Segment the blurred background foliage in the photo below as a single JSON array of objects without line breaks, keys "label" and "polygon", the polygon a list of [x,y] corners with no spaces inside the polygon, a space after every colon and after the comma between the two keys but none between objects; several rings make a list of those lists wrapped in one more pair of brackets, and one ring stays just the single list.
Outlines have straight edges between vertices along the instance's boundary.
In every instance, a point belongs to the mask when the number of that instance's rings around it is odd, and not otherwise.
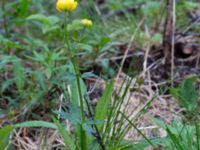
[{"label": "blurred background foliage", "polygon": [[[0,100],[1,102],[0,111],[18,113],[22,110],[30,113],[29,108],[33,109],[35,106],[42,105],[42,109],[47,110],[55,106],[54,97],[51,97],[51,90],[55,91],[66,90],[67,85],[71,84],[74,77],[71,73],[71,66],[65,62],[68,57],[65,47],[62,35],[63,31],[63,15],[56,11],[55,6],[56,0],[1,0],[0,19]],[[69,16],[74,20],[68,23],[71,37],[76,43],[73,47],[77,50],[81,65],[81,73],[89,72],[88,77],[95,74],[102,78],[107,79],[114,77],[119,69],[120,65],[117,61],[111,61],[116,57],[124,53],[123,45],[127,45],[133,35],[135,36],[133,44],[136,52],[142,52],[147,45],[159,45],[162,41],[163,24],[166,13],[166,0],[107,0],[103,1],[83,0],[79,0],[79,8]],[[177,30],[184,30],[190,23],[192,19],[189,15],[196,10],[197,5],[197,1],[177,0]],[[93,20],[94,26],[89,29],[85,29],[80,26],[79,20],[83,18],[89,18]],[[194,30],[199,30],[199,27],[195,27]],[[39,118],[36,113],[34,117]],[[82,88],[86,91],[86,86]]]}]

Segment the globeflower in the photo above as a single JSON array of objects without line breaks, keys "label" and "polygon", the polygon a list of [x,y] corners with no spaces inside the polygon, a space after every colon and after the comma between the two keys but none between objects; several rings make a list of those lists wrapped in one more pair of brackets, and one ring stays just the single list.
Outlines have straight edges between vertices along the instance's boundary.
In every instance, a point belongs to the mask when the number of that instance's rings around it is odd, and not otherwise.
[{"label": "globeflower", "polygon": [[70,11],[68,12],[72,11],[77,7],[78,3],[74,0],[57,0],[56,7],[57,10],[61,12],[66,11]]},{"label": "globeflower", "polygon": [[87,19],[82,19],[81,21],[82,25],[84,25],[86,27],[91,27],[93,24],[91,20]]}]

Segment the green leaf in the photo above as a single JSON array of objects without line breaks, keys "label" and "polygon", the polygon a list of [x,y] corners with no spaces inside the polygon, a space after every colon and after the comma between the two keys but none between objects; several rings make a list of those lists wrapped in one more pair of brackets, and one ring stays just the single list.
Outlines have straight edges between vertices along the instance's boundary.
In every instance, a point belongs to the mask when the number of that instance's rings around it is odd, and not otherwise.
[{"label": "green leaf", "polygon": [[54,129],[58,129],[56,125],[50,122],[42,121],[28,121],[20,123],[19,123],[13,126],[18,127],[23,127],[21,128],[26,127],[41,127]]},{"label": "green leaf", "polygon": [[200,150],[200,128],[198,123],[196,121],[195,125],[196,133],[196,141],[197,143],[196,142],[197,148],[197,150]]},{"label": "green leaf", "polygon": [[151,37],[151,40],[152,44],[158,44],[162,42],[162,34],[158,33],[157,33],[152,36],[154,37]]},{"label": "green leaf", "polygon": [[178,150],[183,150],[183,147],[182,147],[179,139],[176,134],[173,133],[168,126],[166,126],[166,130],[171,140],[174,144],[174,145],[177,149]]},{"label": "green leaf", "polygon": [[1,150],[5,149],[5,148],[8,144],[9,136],[10,134],[14,129],[16,127],[12,126],[6,126],[0,129],[0,148]]},{"label": "green leaf", "polygon": [[13,63],[13,72],[15,80],[15,82],[19,91],[20,91],[24,88],[25,80],[24,69],[20,61],[17,61]]},{"label": "green leaf", "polygon": [[20,8],[18,14],[19,17],[25,16],[27,13],[29,4],[29,0],[21,0],[20,3]]},{"label": "green leaf", "polygon": [[66,149],[73,150],[77,149],[76,148],[75,144],[73,140],[70,136],[70,135],[66,129],[55,119],[53,119],[57,127],[59,132],[62,136],[63,137]]},{"label": "green leaf", "polygon": [[84,50],[88,52],[92,52],[93,51],[93,47],[90,45],[82,43],[78,43],[77,45],[79,48]]},{"label": "green leaf", "polygon": [[166,129],[166,123],[163,121],[152,116],[150,117],[153,122],[154,122],[160,127],[164,129]]},{"label": "green leaf", "polygon": [[44,34],[51,31],[59,30],[59,26],[57,25],[60,20],[57,16],[46,16],[42,14],[33,14],[26,18],[28,21],[38,21],[42,24],[40,24],[42,29],[43,34]]},{"label": "green leaf", "polygon": [[103,47],[108,44],[111,40],[109,37],[105,37],[101,39],[99,45],[101,47]]},{"label": "green leaf", "polygon": [[170,91],[171,95],[175,97],[183,107],[184,107],[189,111],[193,111],[197,108],[198,98],[198,93],[195,88],[195,85],[194,84],[198,77],[194,76],[195,77],[191,77],[183,81],[179,87],[175,88],[171,88]]},{"label": "green leaf", "polygon": [[53,67],[52,67],[48,65],[46,65],[46,68],[45,72],[48,80],[49,79],[50,79],[52,75],[53,71]]},{"label": "green leaf", "polygon": [[86,123],[82,124],[82,127],[84,131],[85,131],[87,135],[93,135],[91,134],[95,132],[94,131],[92,127]]},{"label": "green leaf", "polygon": [[37,79],[39,83],[41,88],[42,88],[43,91],[46,91],[47,89],[43,75],[41,71],[39,69],[36,73]]},{"label": "green leaf", "polygon": [[84,78],[90,78],[88,77],[98,78],[98,76],[91,72],[86,72],[82,74],[81,77]]},{"label": "green leaf", "polygon": [[198,8],[198,2],[195,2],[185,1],[185,5],[188,10],[191,11],[196,10],[194,9]]},{"label": "green leaf", "polygon": [[80,108],[76,105],[72,103],[69,104],[69,108],[68,112],[60,111],[62,112],[56,111],[55,112],[55,113],[60,115],[60,117],[66,120],[68,120],[74,124],[74,125],[82,123],[81,122],[81,113]]},{"label": "green leaf", "polygon": [[49,19],[48,20],[48,24],[49,23],[53,25],[59,22],[61,20],[56,16],[49,16],[45,18]]},{"label": "green leaf", "polygon": [[[102,97],[98,102],[97,104],[95,113],[94,118],[96,120],[104,121],[105,120],[109,105],[111,100],[112,92],[114,84],[114,80],[113,80],[108,83],[106,88]],[[98,128],[101,129],[102,125],[98,125]]]},{"label": "green leaf", "polygon": [[[70,80],[70,99],[73,104],[78,105],[80,104],[78,104],[80,100],[80,99],[78,91],[78,89],[76,77],[76,73],[74,69],[73,65],[71,61],[69,61],[69,66],[68,64],[69,70],[69,72],[75,75],[75,79]],[[81,88],[82,96],[83,98],[85,94],[87,90],[87,89],[82,78],[79,77]],[[86,106],[85,102],[84,105],[85,106]]]},{"label": "green leaf", "polygon": [[28,17],[27,18],[28,21],[34,20],[46,23],[48,23],[48,21],[47,17],[42,14],[34,14],[32,15],[31,15]]},{"label": "green leaf", "polygon": [[142,9],[144,14],[148,17],[151,17],[157,14],[160,10],[161,6],[161,2],[149,1],[144,5],[143,5]]},{"label": "green leaf", "polygon": [[70,32],[77,31],[81,29],[83,29],[83,25],[82,25],[80,20],[72,20],[74,21],[70,24],[68,24],[68,31]]},{"label": "green leaf", "polygon": [[8,80],[7,80],[2,83],[1,88],[1,92],[4,92],[7,88],[8,90],[9,86],[11,86],[14,82],[14,80],[12,79]]},{"label": "green leaf", "polygon": [[28,21],[38,21],[44,23],[51,24],[55,24],[59,22],[60,20],[58,17],[54,16],[46,16],[42,14],[34,14],[32,15],[31,15],[28,17],[27,18]]}]

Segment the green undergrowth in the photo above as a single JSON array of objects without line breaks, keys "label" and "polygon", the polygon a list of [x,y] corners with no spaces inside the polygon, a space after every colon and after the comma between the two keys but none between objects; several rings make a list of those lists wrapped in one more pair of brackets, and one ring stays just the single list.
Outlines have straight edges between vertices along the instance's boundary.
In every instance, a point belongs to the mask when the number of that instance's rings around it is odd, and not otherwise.
[{"label": "green undergrowth", "polygon": [[[199,76],[192,77],[185,80],[178,86],[170,89],[170,93],[184,111],[184,115],[170,125],[152,116],[152,121],[167,134],[162,137],[147,137],[138,127],[138,123],[146,112],[151,107],[152,103],[159,95],[155,95],[150,99],[146,100],[140,111],[133,116],[127,114],[126,106],[132,97],[128,95],[131,89],[143,83],[143,79],[138,79],[138,72],[143,69],[142,66],[137,70],[133,70],[131,64],[135,62],[135,56],[131,60],[132,63],[125,67],[130,78],[124,78],[120,87],[116,86],[115,78],[121,66],[121,59],[114,61],[118,56],[122,56],[130,45],[132,54],[133,51],[141,53],[145,48],[153,46],[158,46],[162,43],[163,23],[166,16],[166,4],[164,1],[152,0],[117,0],[107,0],[102,5],[98,5],[91,0],[86,2],[79,0],[77,9],[69,13],[62,13],[57,11],[55,1],[50,0],[18,0],[14,1],[8,0],[2,0],[0,12],[0,127],[0,150],[7,149],[11,150],[16,148],[12,142],[15,137],[15,132],[25,128],[48,128],[52,130],[57,130],[64,143],[62,148],[72,150],[97,150],[101,149],[110,150],[126,150],[151,148],[154,149],[178,149],[176,150],[200,149],[199,138],[200,134],[199,123],[199,91],[196,87],[196,82],[199,81]],[[181,0],[176,2],[177,14],[177,28],[183,31],[191,22],[187,13],[194,11],[197,7],[197,1],[191,1]],[[106,87],[101,89],[103,92],[99,97],[96,106],[91,105],[92,101],[89,92],[89,85],[87,81],[91,79],[97,81],[106,80]],[[140,140],[126,140],[126,136],[131,130],[135,131]],[[81,21],[84,18],[92,19],[93,25],[89,28],[82,25]],[[192,30],[198,32],[199,27],[195,25],[191,25]]]}]

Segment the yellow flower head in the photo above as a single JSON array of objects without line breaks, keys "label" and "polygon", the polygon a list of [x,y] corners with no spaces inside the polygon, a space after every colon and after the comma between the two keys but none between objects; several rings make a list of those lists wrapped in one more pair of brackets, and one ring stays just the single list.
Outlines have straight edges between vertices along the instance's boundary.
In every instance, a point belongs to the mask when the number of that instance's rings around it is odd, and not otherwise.
[{"label": "yellow flower head", "polygon": [[86,27],[90,27],[94,24],[93,23],[91,20],[87,19],[82,19],[81,21],[82,25],[84,25]]},{"label": "yellow flower head", "polygon": [[77,7],[78,3],[74,0],[57,0],[56,7],[57,10],[61,12],[66,11],[72,11]]}]

